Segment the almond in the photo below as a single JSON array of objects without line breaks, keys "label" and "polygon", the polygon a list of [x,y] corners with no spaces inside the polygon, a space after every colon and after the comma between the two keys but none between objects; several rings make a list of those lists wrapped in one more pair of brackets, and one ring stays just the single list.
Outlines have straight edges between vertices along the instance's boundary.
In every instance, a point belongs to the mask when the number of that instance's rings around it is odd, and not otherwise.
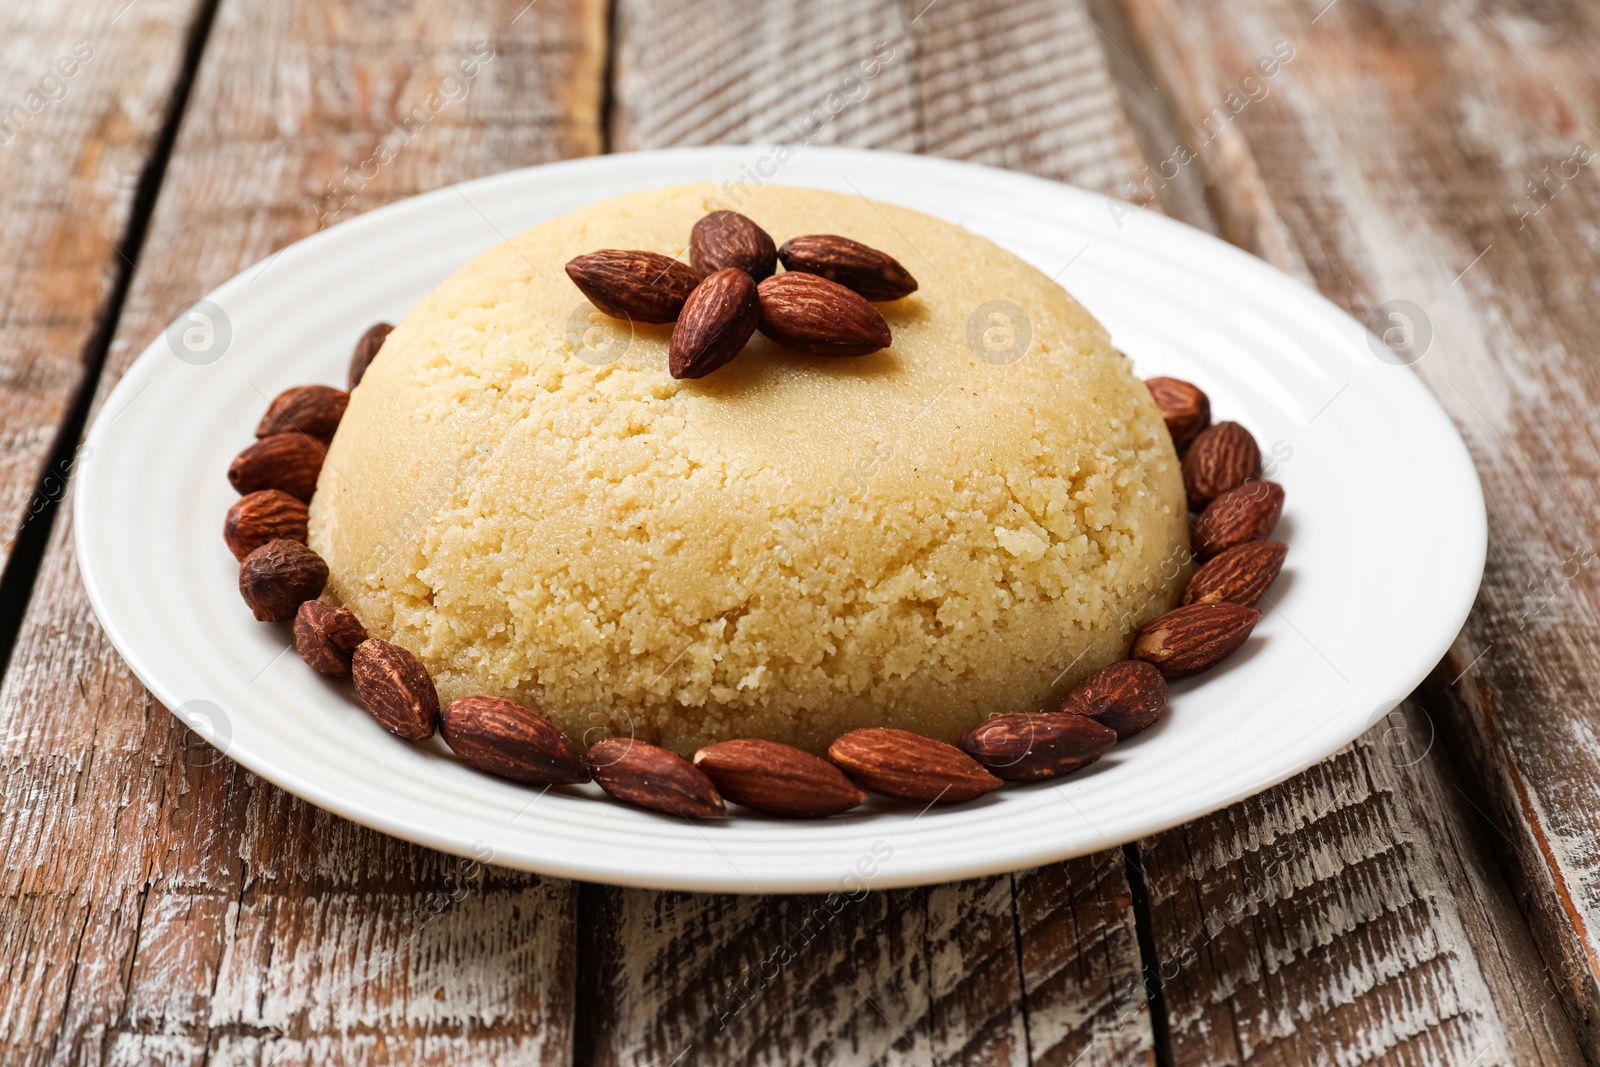
[{"label": "almond", "polygon": [[1155,402],[1162,412],[1177,452],[1182,455],[1197,435],[1209,425],[1211,418],[1209,400],[1206,394],[1192,383],[1171,377],[1149,378],[1145,383]]},{"label": "almond", "polygon": [[403,648],[376,638],[369,638],[354,649],[351,669],[357,697],[361,705],[381,726],[401,738],[415,741],[426,740],[434,734],[440,716],[437,692],[425,667],[417,657]]},{"label": "almond", "polygon": [[1281,517],[1284,500],[1284,489],[1276,483],[1263,481],[1250,481],[1218,497],[1206,508],[1195,522],[1191,540],[1194,550],[1201,558],[1209,558],[1237,545],[1266,538],[1272,531]]},{"label": "almond", "polygon": [[562,731],[552,723],[512,700],[481,694],[454,701],[444,711],[440,726],[443,737],[457,757],[473,768],[517,782],[536,785],[555,785],[588,782],[592,776],[584,759]]},{"label": "almond", "polygon": [[821,817],[839,814],[864,802],[867,797],[837,767],[818,757],[781,743],[754,739],[738,739],[713,744],[696,751],[692,763],[712,780],[720,794],[727,799],[762,812],[797,817]]},{"label": "almond", "polygon": [[304,543],[308,536],[308,509],[305,503],[280,490],[268,489],[250,493],[238,499],[227,511],[223,532],[226,543],[236,559],[241,562],[255,549],[272,540],[290,540]]},{"label": "almond", "polygon": [[1285,558],[1288,546],[1281,542],[1258,540],[1247,542],[1221,552],[1204,565],[1191,577],[1183,595],[1183,604],[1227,602],[1251,607],[1265,592],[1279,573]]},{"label": "almond", "polygon": [[697,379],[709,374],[737,356],[756,329],[759,313],[756,282],[742,269],[728,268],[711,273],[691,293],[672,332],[669,353],[669,370],[674,379]]},{"label": "almond", "polygon": [[294,622],[295,647],[302,660],[313,669],[328,676],[341,677],[349,675],[352,652],[369,636],[357,617],[347,609],[315,600],[308,600],[299,605]]},{"label": "almond", "polygon": [[658,253],[635,250],[602,250],[574,258],[565,265],[566,273],[594,306],[607,315],[648,324],[662,324],[675,321],[701,277],[690,266]]},{"label": "almond", "polygon": [[345,391],[322,385],[308,385],[291,388],[279,394],[272,402],[255,431],[258,438],[286,432],[298,432],[325,442],[331,441],[348,404],[349,394]]},{"label": "almond", "polygon": [[759,283],[760,331],[774,341],[807,354],[825,356],[861,356],[887,347],[891,342],[889,327],[878,310],[860,296],[849,289],[816,275],[790,272],[773,276]]},{"label": "almond", "polygon": [[777,251],[772,237],[752,220],[734,211],[718,210],[707,214],[694,225],[690,239],[690,264],[700,276],[705,277],[726,269],[735,269],[746,272],[756,283],[770,276],[776,271]]},{"label": "almond", "polygon": [[928,803],[961,803],[1001,787],[1002,781],[984,769],[976,760],[953,745],[894,728],[868,728],[847,732],[832,743],[828,755],[859,786],[884,795]]},{"label": "almond", "polygon": [[1257,475],[1260,465],[1260,452],[1255,440],[1248,430],[1234,422],[1221,422],[1200,432],[1185,453],[1182,466],[1185,487],[1191,511],[1199,511],[1216,498]]},{"label": "almond", "polygon": [[869,301],[879,302],[897,300],[917,290],[918,284],[913,276],[896,260],[885,253],[842,236],[823,234],[796,237],[785,242],[777,253],[788,271],[816,275],[845,286]]},{"label": "almond", "polygon": [[1114,746],[1118,737],[1114,730],[1086,716],[1075,714],[1001,714],[975,726],[963,739],[962,748],[996,777],[1010,781],[1028,781],[1054,777],[1075,771],[1096,761]]},{"label": "almond", "polygon": [[239,453],[228,469],[228,480],[239,493],[246,494],[269,489],[277,489],[303,502],[310,503],[325,456],[325,446],[315,438],[296,432],[286,432],[263,437]]},{"label": "almond", "polygon": [[595,781],[612,797],[658,812],[703,818],[719,817],[726,813],[723,801],[709,777],[684,759],[665,749],[629,738],[610,738],[599,742],[589,750],[587,761]]},{"label": "almond", "polygon": [[271,541],[252,551],[241,564],[239,580],[240,592],[257,620],[265,622],[284,622],[294,618],[299,607],[303,602],[317,598],[323,590],[329,573],[327,565],[318,554],[300,542],[281,539]]},{"label": "almond", "polygon": [[1092,674],[1077,685],[1062,702],[1060,711],[1085,716],[1113,730],[1120,741],[1144,730],[1159,718],[1168,701],[1168,687],[1159,669],[1146,661],[1135,659],[1114,663]]},{"label": "almond", "polygon": [[368,329],[355,346],[350,360],[347,377],[347,388],[352,391],[359,384],[371,363],[378,353],[387,337],[394,327],[386,322],[379,322]]},{"label": "almond", "polygon": [[1168,681],[1204,671],[1229,656],[1245,642],[1260,616],[1256,609],[1228,603],[1192,605],[1178,608],[1159,617],[1140,630],[1134,641],[1131,656],[1152,663]]}]

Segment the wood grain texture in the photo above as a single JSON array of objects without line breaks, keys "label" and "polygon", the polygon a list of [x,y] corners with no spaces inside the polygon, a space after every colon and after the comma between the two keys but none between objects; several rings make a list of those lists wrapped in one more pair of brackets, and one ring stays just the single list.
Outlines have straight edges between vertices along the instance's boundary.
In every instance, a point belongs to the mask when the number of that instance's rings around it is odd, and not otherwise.
[{"label": "wood grain texture", "polygon": [[1129,1063],[1149,1057],[1151,1033],[1120,852],[1112,851],[1028,872],[919,889],[870,892],[870,877],[828,896],[710,896],[596,888],[597,909],[586,917],[598,981],[584,1001],[594,1012],[589,1035],[596,1065],[644,1063],[855,1064],[971,1063],[976,1064]]},{"label": "wood grain texture", "polygon": [[1022,170],[1112,193],[1143,165],[1136,139],[1117,98],[1101,35],[1077,5],[1041,1],[939,0],[917,4],[833,2],[803,5],[748,5],[735,0],[620,0],[617,8],[612,128],[614,150],[723,142],[840,144],[934,154]]},{"label": "wood grain texture", "polygon": [[[571,1051],[576,894],[572,884],[499,871],[398,842],[313,809],[242,771],[152,703],[97,630],[73,566],[68,515],[60,514],[0,697],[0,798],[0,1060],[10,1063],[569,1063]],[[325,190],[410,120],[393,160],[344,198],[338,214],[505,168],[598,150],[604,8],[584,0],[542,0],[539,18],[516,18],[521,3],[398,4],[224,1],[217,15],[99,392],[102,396],[181,304],[316,227],[332,211]],[[466,93],[434,110],[429,97],[482,41],[493,49]]]},{"label": "wood grain texture", "polygon": [[1484,868],[1481,834],[1464,817],[1441,751],[1427,748],[1437,738],[1430,719],[1400,711],[1378,730],[1301,776],[1251,800],[1142,843],[1149,898],[1175,1064],[1407,1062],[1462,1065],[1568,1063],[1580,1055],[1550,984],[1527,981],[1541,974],[1537,954],[1496,871]]},{"label": "wood grain texture", "polygon": [[1483,480],[1489,515],[1489,557],[1479,600],[1451,657],[1424,694],[1464,772],[1463,781],[1531,923],[1550,973],[1591,1058],[1600,1057],[1600,747],[1592,729],[1600,704],[1591,680],[1600,650],[1595,409],[1600,377],[1590,351],[1600,320],[1594,280],[1600,273],[1600,180],[1591,154],[1600,143],[1600,72],[1593,66],[1600,26],[1587,8],[1520,3],[1418,5],[1369,0],[1307,5],[1274,0],[1205,13],[1167,0],[1129,0],[1130,17],[1183,121],[1198,122],[1275,41],[1288,41],[1297,56],[1271,89],[1198,150],[1225,235],[1320,288],[1362,321],[1387,300],[1417,303],[1434,337],[1415,368],[1460,427]]},{"label": "wood grain texture", "polygon": [[0,243],[8,251],[0,265],[0,571],[4,570],[18,532],[36,515],[44,496],[60,497],[70,470],[44,471],[62,423],[80,387],[125,264],[118,248],[127,237],[136,192],[169,111],[169,102],[182,70],[186,42],[201,4],[198,0],[151,0],[128,10],[127,0],[92,0],[69,4],[41,0],[4,5],[0,10]]}]

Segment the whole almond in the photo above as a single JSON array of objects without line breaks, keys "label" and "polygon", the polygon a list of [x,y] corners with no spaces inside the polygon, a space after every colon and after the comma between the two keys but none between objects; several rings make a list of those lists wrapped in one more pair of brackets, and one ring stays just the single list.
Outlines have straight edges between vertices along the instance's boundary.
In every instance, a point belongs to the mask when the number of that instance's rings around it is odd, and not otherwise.
[{"label": "whole almond", "polygon": [[918,284],[913,276],[896,260],[885,253],[842,236],[822,234],[796,237],[785,242],[777,253],[788,271],[813,274],[845,286],[870,301],[879,302],[897,300],[917,290]]},{"label": "whole almond", "polygon": [[347,374],[347,388],[352,391],[359,384],[371,363],[378,353],[387,337],[394,327],[386,322],[379,322],[368,329],[357,343],[352,353]]},{"label": "whole almond", "polygon": [[369,638],[354,649],[351,671],[359,704],[384,728],[403,739],[416,741],[425,740],[434,734],[440,715],[438,696],[428,671],[417,657],[403,648],[376,638]]},{"label": "whole almond", "polygon": [[1185,488],[1191,510],[1199,511],[1217,497],[1237,487],[1256,475],[1260,466],[1260,450],[1253,436],[1238,423],[1224,421],[1201,431],[1195,438],[1184,455],[1182,466]]},{"label": "whole almond", "polygon": [[738,268],[728,268],[711,273],[691,293],[672,332],[669,351],[669,371],[674,379],[698,379],[721,367],[738,355],[755,331],[759,318],[757,286],[751,275]]},{"label": "whole almond", "polygon": [[981,723],[968,732],[961,747],[996,777],[1009,781],[1028,781],[1054,777],[1075,771],[1096,761],[1114,746],[1118,737],[1114,730],[1086,716],[1060,713],[1038,714],[1019,713],[996,716]]},{"label": "whole almond", "polygon": [[789,272],[773,276],[759,283],[760,331],[774,341],[807,354],[825,356],[860,356],[888,347],[891,342],[889,327],[877,309],[850,289],[812,274]]},{"label": "whole almond", "polygon": [[1082,715],[1112,729],[1119,741],[1140,732],[1158,720],[1168,701],[1168,686],[1159,669],[1147,662],[1135,659],[1114,663],[1090,675],[1069,692],[1059,708],[1064,713]]},{"label": "whole almond", "polygon": [[269,489],[253,492],[239,498],[227,511],[223,532],[226,543],[236,559],[241,562],[254,550],[267,542],[278,539],[305,542],[308,536],[308,508],[304,502],[279,490]]},{"label": "whole almond", "polygon": [[1237,545],[1266,538],[1280,519],[1284,501],[1284,489],[1276,483],[1263,481],[1250,481],[1220,496],[1207,506],[1195,522],[1191,542],[1195,552],[1202,558],[1209,558]]},{"label": "whole almond", "polygon": [[1178,453],[1183,454],[1197,435],[1209,425],[1211,417],[1209,399],[1205,393],[1192,383],[1171,377],[1157,377],[1146,380],[1146,385],[1163,416]]},{"label": "whole almond", "polygon": [[347,609],[315,600],[308,600],[299,605],[294,622],[295,649],[305,663],[320,673],[336,677],[349,675],[352,652],[369,636],[357,617]]},{"label": "whole almond", "polygon": [[692,267],[664,255],[640,250],[601,250],[571,259],[565,266],[567,275],[597,309],[610,316],[650,324],[662,324],[676,321],[686,301],[700,280],[700,276]]},{"label": "whole almond", "polygon": [[345,391],[322,385],[308,385],[291,388],[279,394],[271,403],[255,432],[258,438],[285,432],[299,432],[326,442],[331,441],[348,404],[349,394]]},{"label": "whole almond", "polygon": [[591,776],[585,760],[561,730],[547,720],[512,700],[481,694],[454,701],[444,710],[441,722],[441,734],[459,759],[476,769],[517,782],[538,785],[554,785],[587,782]]},{"label": "whole almond", "polygon": [[317,553],[298,541],[281,539],[268,542],[252,551],[241,564],[239,579],[240,592],[257,620],[265,622],[283,622],[293,619],[302,602],[317,598],[322,592],[329,573],[327,565]]},{"label": "whole almond", "polygon": [[754,739],[738,739],[713,744],[696,751],[692,763],[710,778],[724,798],[759,811],[794,817],[823,817],[839,814],[864,802],[867,796],[834,765],[818,757],[781,743]]},{"label": "whole almond", "polygon": [[1261,613],[1256,609],[1228,603],[1182,606],[1157,618],[1140,630],[1134,641],[1131,653],[1133,657],[1153,664],[1167,680],[1171,681],[1209,669],[1238,649],[1248,638]]},{"label": "whole almond", "polygon": [[614,798],[665,814],[709,818],[725,815],[724,804],[711,779],[687,761],[665,749],[629,738],[609,738],[599,742],[588,750],[587,761],[595,782]]},{"label": "whole almond", "polygon": [[238,493],[246,494],[269,489],[277,489],[308,504],[314,492],[325,456],[325,446],[315,438],[296,432],[286,432],[263,437],[239,453],[228,469],[228,479]]},{"label": "whole almond", "polygon": [[1200,568],[1190,579],[1183,595],[1182,604],[1227,602],[1251,607],[1265,592],[1279,573],[1287,553],[1287,545],[1281,542],[1257,540],[1247,542],[1221,552]]},{"label": "whole almond", "polygon": [[758,282],[774,274],[777,263],[777,249],[770,235],[746,216],[730,210],[718,210],[707,214],[694,225],[690,239],[690,264],[702,278],[726,269],[741,270]]},{"label": "whole almond", "polygon": [[829,757],[857,784],[870,791],[889,796],[929,803],[961,803],[1001,787],[1002,781],[984,769],[975,759],[951,745],[904,730],[882,727],[859,729],[840,736],[829,748]]}]

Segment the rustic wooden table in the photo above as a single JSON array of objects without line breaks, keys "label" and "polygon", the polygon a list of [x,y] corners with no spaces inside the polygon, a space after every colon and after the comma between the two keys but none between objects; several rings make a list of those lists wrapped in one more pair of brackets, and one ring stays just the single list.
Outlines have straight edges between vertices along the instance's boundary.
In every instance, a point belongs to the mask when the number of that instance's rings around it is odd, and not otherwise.
[{"label": "rustic wooden table", "polygon": [[[1600,299],[1600,22],[1592,6],[1529,0],[1242,0],[1204,5],[1167,0],[864,0],[778,6],[726,0],[14,0],[0,9],[0,226],[0,523],[6,539],[0,597],[0,850],[0,1060],[7,1064],[581,1063],[1571,1063],[1600,1056],[1600,671],[1600,582],[1596,576]],[[581,885],[478,866],[381,836],[307,806],[223,759],[151,700],[100,634],[75,573],[66,495],[85,422],[137,353],[186,302],[327,222],[454,181],[577,155],[679,144],[804,138],[978,160],[1079,184],[1214,231],[1315,286],[1363,321],[1391,299],[1420,306],[1432,336],[1415,368],[1455,419],[1483,475],[1492,530],[1487,575],[1468,627],[1427,685],[1358,742],[1267,794],[1139,843],[1016,875],[872,895],[834,916],[806,897],[699,896]],[[468,55],[483,59],[473,79],[449,78]]]}]

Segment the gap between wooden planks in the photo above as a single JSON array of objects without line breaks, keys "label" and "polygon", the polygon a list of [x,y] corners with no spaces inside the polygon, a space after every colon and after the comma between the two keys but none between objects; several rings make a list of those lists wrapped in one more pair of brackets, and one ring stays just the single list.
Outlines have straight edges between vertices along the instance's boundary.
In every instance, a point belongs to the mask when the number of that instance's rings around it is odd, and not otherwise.
[{"label": "gap between wooden planks", "polygon": [[[78,824],[125,852],[120,873],[96,870],[117,852],[48,858],[33,837],[34,876],[12,892],[34,910],[0,944],[43,938],[25,958],[46,961],[69,945],[78,969],[8,1003],[61,1004],[55,1047],[243,1059],[322,1054],[449,1061],[519,1051],[560,1063],[570,1050],[573,921],[603,967],[586,963],[580,1052],[603,1062],[706,1048],[772,1063],[833,1052],[888,1062],[942,1059],[1118,1062],[1154,1055],[1126,878],[1117,851],[1012,877],[879,895],[811,941],[774,991],[727,1016],[728,998],[774,929],[815,909],[801,898],[720,898],[596,889],[580,913],[570,886],[498,872],[488,875],[336,821],[217,761],[150,704],[94,630],[71,576],[64,520],[53,533],[44,581],[67,588],[36,599],[0,708],[10,727],[26,705],[70,708],[26,723],[30,750],[56,758],[7,766],[7,796],[57,798],[71,781]],[[1422,831],[1454,816],[1446,793],[1395,789],[1368,744],[1328,765],[1339,789],[1321,794],[1317,770],[1193,831],[1227,863],[1195,865],[1154,839],[1144,850],[1160,968],[1219,940],[1173,913],[1171,885],[1213,893],[1266,846],[1326,857],[1254,899],[1250,935],[1270,951],[1273,927],[1301,931],[1276,952],[1230,947],[1228,967],[1181,965],[1170,984],[1178,1063],[1271,1056],[1314,1062],[1319,1050],[1466,1053],[1464,1034],[1498,1048],[1564,1049],[1560,1027],[1514,1044],[1534,1010],[1510,995],[1528,971],[1527,938],[1473,846]],[[740,5],[618,5],[612,128],[618,146],[767,136],[784,96],[823,90],[877,40],[902,40],[861,104],[826,124],[815,139],[942,152],[1045,173],[1111,192],[1141,167],[1179,105],[1128,76],[1138,50],[1115,10],[944,2],[920,13],[881,4],[753,19]],[[156,219],[106,383],[164,321],[163,288],[190,296],[306,230],[297,213],[345,159],[362,159],[385,115],[422,87],[473,17],[528,53],[506,84],[484,83],[470,110],[431,129],[444,143],[412,154],[353,210],[447,180],[596,148],[600,14],[592,5],[539,11],[537,28],[511,6],[450,14],[454,33],[417,14],[378,24],[342,10],[280,5],[282,14],[224,3]],[[1262,1017],[1240,976],[1264,979],[1291,1009],[1253,1030],[1186,1025],[1188,1010]],[[1396,851],[1411,881],[1372,887],[1368,867],[1345,858]],[[1320,919],[1318,909],[1352,916],[1407,912],[1408,927],[1389,933]],[[1351,990],[1339,961],[1378,958],[1385,982]],[[1477,919],[1452,904],[1450,886],[1474,878],[1484,900]],[[1158,203],[1181,214],[1216,193],[1199,182]],[[1422,1013],[1385,1011],[1397,975]],[[270,132],[294,131],[292,155],[241,119],[251,115]],[[66,633],[69,668],[85,679],[74,692],[51,638]],[[1287,968],[1309,945],[1326,954],[1315,965]],[[1419,764],[1435,783],[1449,772],[1432,754]],[[96,910],[67,886],[103,887]],[[1373,1044],[1363,1023],[1399,1019],[1394,1025]],[[853,978],[860,1000],[846,1003],[834,976]],[[84,773],[96,755],[111,760],[109,776]],[[1444,947],[1424,960],[1418,942]]]}]

